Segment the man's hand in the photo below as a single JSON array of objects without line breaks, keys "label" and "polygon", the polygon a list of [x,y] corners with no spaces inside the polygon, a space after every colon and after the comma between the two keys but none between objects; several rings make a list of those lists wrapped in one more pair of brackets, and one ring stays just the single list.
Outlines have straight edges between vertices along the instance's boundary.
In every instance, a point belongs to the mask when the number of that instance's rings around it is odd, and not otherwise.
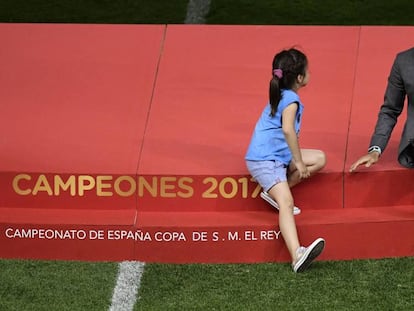
[{"label": "man's hand", "polygon": [[374,164],[379,160],[379,155],[381,155],[377,152],[372,152],[365,155],[360,158],[355,162],[351,165],[350,170],[351,173],[355,171],[359,165],[361,165],[365,164],[365,167],[369,167]]}]

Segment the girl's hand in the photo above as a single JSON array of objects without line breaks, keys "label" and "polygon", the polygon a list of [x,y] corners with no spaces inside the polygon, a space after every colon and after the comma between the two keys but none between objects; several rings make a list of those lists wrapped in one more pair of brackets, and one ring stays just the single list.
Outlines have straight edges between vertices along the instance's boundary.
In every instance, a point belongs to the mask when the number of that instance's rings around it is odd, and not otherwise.
[{"label": "girl's hand", "polygon": [[303,161],[297,161],[299,162],[294,162],[297,169],[299,173],[300,178],[303,179],[308,178],[310,176],[310,172],[309,172],[308,168]]}]

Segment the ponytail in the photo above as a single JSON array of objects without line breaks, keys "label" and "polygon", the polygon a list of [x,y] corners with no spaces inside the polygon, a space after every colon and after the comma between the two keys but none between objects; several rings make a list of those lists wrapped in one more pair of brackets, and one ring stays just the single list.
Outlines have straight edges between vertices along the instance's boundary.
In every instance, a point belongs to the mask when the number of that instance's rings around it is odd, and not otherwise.
[{"label": "ponytail", "polygon": [[269,101],[271,108],[271,114],[270,112],[271,117],[274,117],[276,113],[279,102],[281,98],[281,91],[279,85],[279,78],[275,76],[274,75],[270,81],[269,92]]}]

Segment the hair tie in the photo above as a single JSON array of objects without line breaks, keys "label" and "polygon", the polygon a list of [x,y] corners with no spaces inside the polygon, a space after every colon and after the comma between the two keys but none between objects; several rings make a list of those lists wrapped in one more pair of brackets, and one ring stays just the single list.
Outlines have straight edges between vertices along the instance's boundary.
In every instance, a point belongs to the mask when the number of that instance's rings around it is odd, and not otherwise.
[{"label": "hair tie", "polygon": [[281,79],[283,77],[283,73],[282,69],[277,68],[279,69],[274,69],[273,71],[273,75],[277,77],[279,79]]}]

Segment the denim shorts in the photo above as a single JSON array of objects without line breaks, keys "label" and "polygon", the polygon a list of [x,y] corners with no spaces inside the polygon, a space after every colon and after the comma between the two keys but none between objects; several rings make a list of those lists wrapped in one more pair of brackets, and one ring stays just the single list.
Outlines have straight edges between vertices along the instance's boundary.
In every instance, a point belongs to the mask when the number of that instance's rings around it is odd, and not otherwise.
[{"label": "denim shorts", "polygon": [[246,160],[246,165],[249,171],[252,176],[260,185],[264,191],[268,191],[275,185],[281,182],[287,182],[287,167],[284,163],[277,161],[254,161]]}]

